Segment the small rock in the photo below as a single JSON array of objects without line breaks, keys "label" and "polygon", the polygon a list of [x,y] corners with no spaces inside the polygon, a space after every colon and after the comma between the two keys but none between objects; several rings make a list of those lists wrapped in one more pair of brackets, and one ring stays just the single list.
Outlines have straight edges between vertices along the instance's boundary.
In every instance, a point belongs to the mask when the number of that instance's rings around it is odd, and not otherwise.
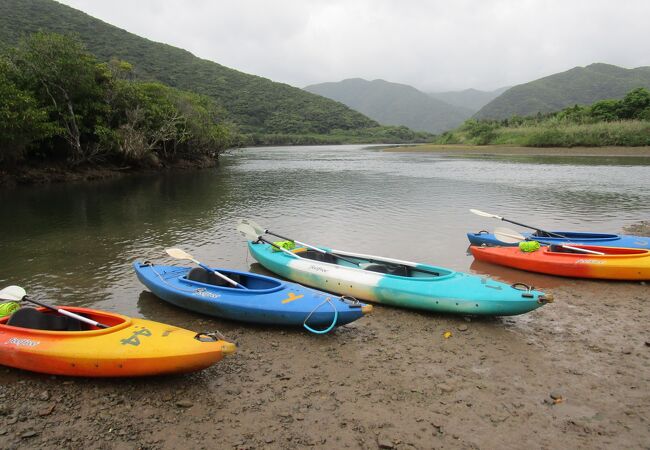
[{"label": "small rock", "polygon": [[271,437],[266,437],[264,441],[266,444],[270,444],[274,442],[275,440]]},{"label": "small rock", "polygon": [[3,435],[5,435],[7,432],[7,430],[5,429],[0,429],[0,436]]},{"label": "small rock", "polygon": [[167,393],[162,396],[162,400],[168,402],[166,401],[171,401],[173,397],[172,396],[171,394]]},{"label": "small rock", "polygon": [[551,399],[552,399],[554,404],[560,403],[564,401],[563,394],[560,392],[556,390],[554,391],[553,391],[549,394]]},{"label": "small rock", "polygon": [[20,436],[23,439],[30,438],[38,435],[39,434],[35,431],[28,431],[24,433]]},{"label": "small rock", "polygon": [[628,355],[632,353],[632,349],[630,348],[624,348],[623,350],[622,348],[622,353]]},{"label": "small rock", "polygon": [[175,405],[180,408],[189,408],[193,406],[193,402],[192,402],[188,400],[180,400],[176,402]]},{"label": "small rock", "polygon": [[47,391],[42,391],[39,396],[39,400],[44,401],[48,401],[50,398],[50,393]]},{"label": "small rock", "polygon": [[394,448],[394,444],[389,440],[385,438],[382,438],[378,440],[378,447],[381,449],[392,449]]},{"label": "small rock", "polygon": [[54,410],[56,404],[54,403],[51,404],[45,407],[38,411],[38,415],[42,417],[50,415]]},{"label": "small rock", "polygon": [[437,386],[442,392],[449,393],[454,391],[454,388],[450,385],[446,383],[441,383]]},{"label": "small rock", "polygon": [[468,330],[468,326],[464,324],[462,324],[457,327],[457,329],[460,331],[466,331]]}]

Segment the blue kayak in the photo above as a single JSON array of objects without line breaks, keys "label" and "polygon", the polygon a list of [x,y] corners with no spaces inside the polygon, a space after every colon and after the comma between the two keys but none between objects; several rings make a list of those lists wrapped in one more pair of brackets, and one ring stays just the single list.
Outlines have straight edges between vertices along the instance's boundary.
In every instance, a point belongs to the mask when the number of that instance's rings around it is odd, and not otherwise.
[{"label": "blue kayak", "polygon": [[[546,234],[542,234],[526,232],[521,234],[527,238],[545,243],[554,244],[567,244],[571,243],[575,244],[616,247],[650,249],[650,237],[628,235],[582,232],[560,231],[552,231],[553,234],[560,235],[564,237],[550,237]],[[486,231],[481,231],[477,233],[467,233],[467,237],[472,245],[514,246],[519,245],[516,243],[505,243],[497,239],[494,234]]]},{"label": "blue kayak", "polygon": [[338,297],[292,283],[253,273],[230,270],[218,269],[220,273],[243,285],[248,289],[231,287],[214,274],[200,267],[195,268],[159,265],[148,262],[136,261],[133,266],[139,280],[158,297],[174,305],[200,313],[227,319],[264,324],[302,326],[315,333],[325,333],[337,326],[353,322],[372,310],[372,306],[361,303],[353,299]]}]

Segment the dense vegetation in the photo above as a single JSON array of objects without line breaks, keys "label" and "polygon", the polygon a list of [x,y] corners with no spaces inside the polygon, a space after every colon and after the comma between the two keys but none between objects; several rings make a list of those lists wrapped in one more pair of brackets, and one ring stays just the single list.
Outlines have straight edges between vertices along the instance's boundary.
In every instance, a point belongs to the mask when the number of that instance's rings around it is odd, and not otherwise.
[{"label": "dense vegetation", "polygon": [[154,166],[179,159],[213,158],[221,151],[235,144],[236,133],[223,120],[224,112],[211,98],[175,89],[156,82],[140,82],[132,79],[132,67],[128,62],[116,60],[101,64],[77,39],[67,36],[40,32],[29,37],[0,56],[0,162],[4,164],[20,161],[64,161],[76,165],[89,162],[111,162]]},{"label": "dense vegetation", "polygon": [[484,145],[488,144],[542,147],[607,146],[641,146],[650,145],[650,91],[644,88],[636,88],[629,92],[620,100],[612,99],[599,101],[589,106],[576,105],[551,114],[539,114],[529,117],[514,117],[502,120],[468,120],[456,130],[442,134],[435,143],[444,144],[465,144]]},{"label": "dense vegetation", "polygon": [[[401,130],[380,129],[376,122],[342,104],[293,87],[256,76],[245,74],[210,61],[201,59],[184,50],[142,38],[51,0],[1,0],[0,5],[0,45],[15,46],[21,38],[38,31],[45,31],[63,34],[76,33],[91,53],[101,61],[124,60],[133,64],[133,75],[142,80],[157,81],[176,88],[208,96],[223,108],[227,118],[238,127],[240,132],[249,135],[249,143],[264,143],[270,141],[281,143],[303,142],[309,136],[317,136],[322,141],[337,141],[347,133],[353,138],[365,132],[364,142],[379,141],[383,135],[403,135]],[[412,132],[410,139],[423,139]]]},{"label": "dense vegetation", "polygon": [[469,109],[451,105],[428,95],[410,86],[379,80],[368,81],[360,78],[356,78],[335,82],[323,83],[305,87],[305,90],[340,102],[363,113],[382,124],[407,126],[412,129],[433,133],[437,133],[451,129],[457,126],[472,115],[473,111]]},{"label": "dense vegetation", "polygon": [[579,67],[513,87],[509,89],[486,105],[473,117],[477,119],[506,119],[513,116],[529,116],[539,113],[550,113],[576,104],[581,105],[588,105],[603,99],[620,99],[628,92],[637,87],[650,88],[650,67],[641,67],[633,69],[627,69],[611,65],[598,63],[583,67]]}]

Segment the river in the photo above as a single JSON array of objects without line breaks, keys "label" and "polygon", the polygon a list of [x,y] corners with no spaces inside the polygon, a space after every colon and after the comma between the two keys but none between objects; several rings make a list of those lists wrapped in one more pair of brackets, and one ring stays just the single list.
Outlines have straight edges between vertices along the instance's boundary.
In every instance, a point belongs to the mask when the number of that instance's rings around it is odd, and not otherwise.
[{"label": "river", "polygon": [[[557,157],[453,157],[432,153],[393,153],[377,147],[349,146],[247,148],[224,155],[218,169],[129,176],[106,181],[20,187],[0,192],[2,219],[0,223],[0,286],[19,284],[35,297],[60,304],[88,306],[161,320],[157,311],[170,309],[144,293],[130,266],[134,260],[171,261],[164,253],[164,247],[181,247],[201,261],[214,266],[249,270],[254,261],[247,254],[244,240],[235,229],[237,217],[250,218],[278,233],[310,243],[440,265],[457,270],[489,273],[490,268],[472,266],[472,258],[466,254],[466,232],[506,225],[521,232],[525,229],[471,214],[469,208],[476,208],[528,224],[553,229],[620,232],[622,227],[650,217],[650,161],[641,158]],[[508,278],[512,273],[495,270],[496,275]]]}]

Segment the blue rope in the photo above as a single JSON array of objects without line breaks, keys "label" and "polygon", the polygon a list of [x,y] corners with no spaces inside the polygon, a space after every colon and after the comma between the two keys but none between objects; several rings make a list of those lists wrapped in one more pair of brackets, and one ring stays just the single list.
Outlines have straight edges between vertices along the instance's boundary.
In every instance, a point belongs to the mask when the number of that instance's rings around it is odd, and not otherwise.
[{"label": "blue rope", "polygon": [[[313,310],[309,314],[304,321],[303,326],[309,331],[315,334],[325,334],[331,331],[336,325],[338,318],[338,311],[336,307],[332,302],[330,298],[328,297]],[[330,303],[334,310],[334,317],[332,322],[330,326],[323,330],[317,330],[310,327],[307,323],[309,319],[322,305],[326,303],[326,302]]]}]

